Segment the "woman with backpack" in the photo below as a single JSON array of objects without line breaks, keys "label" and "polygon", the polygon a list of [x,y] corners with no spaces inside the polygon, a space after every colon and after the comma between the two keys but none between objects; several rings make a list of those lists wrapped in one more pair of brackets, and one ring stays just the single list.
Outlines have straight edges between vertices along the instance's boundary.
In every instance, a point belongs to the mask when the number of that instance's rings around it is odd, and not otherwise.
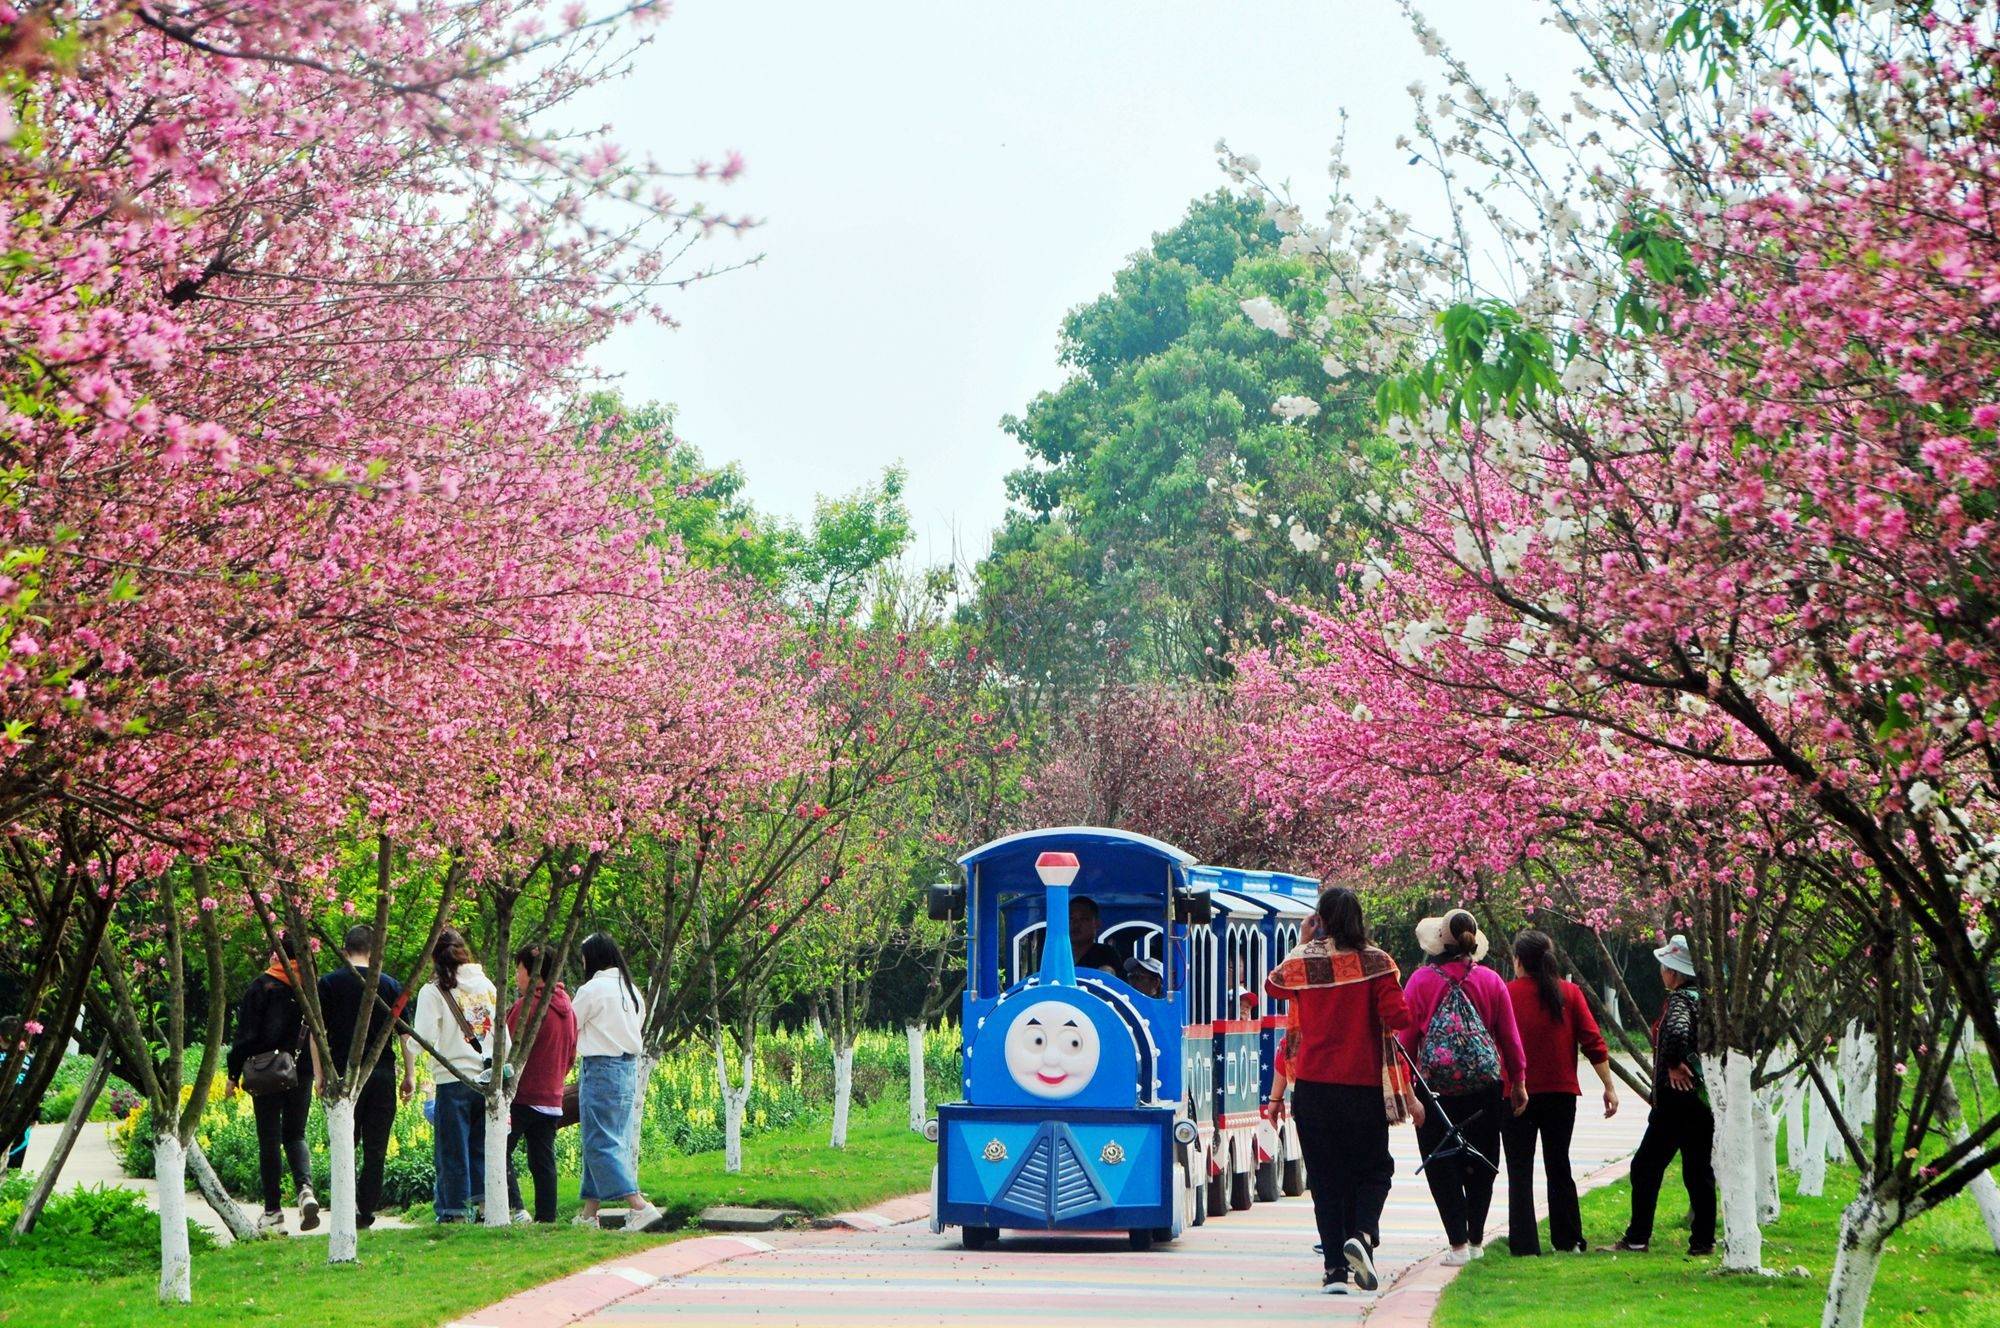
[{"label": "woman with backpack", "polygon": [[[1335,885],[1321,892],[1316,909],[1322,935],[1301,942],[1274,968],[1265,985],[1268,996],[1291,1002],[1286,1065],[1292,1078],[1291,1099],[1321,1242],[1323,1292],[1345,1296],[1351,1279],[1360,1290],[1373,1292],[1379,1283],[1372,1255],[1394,1171],[1388,1126],[1423,1114],[1408,1093],[1408,1079],[1396,1057],[1392,1035],[1409,1021],[1395,960],[1369,942],[1360,902],[1352,890]],[[1265,1108],[1275,1124],[1287,1108],[1281,1084]]]},{"label": "woman with backpack", "polygon": [[439,932],[433,951],[434,977],[419,992],[412,1026],[421,1044],[431,1049],[431,1074],[436,1087],[433,1132],[435,1179],[434,1215],[438,1223],[470,1222],[483,1179],[485,1154],[484,1095],[478,1086],[492,1073],[491,1042],[497,1008],[497,992],[459,933],[447,927]]},{"label": "woman with backpack", "polygon": [[[1482,965],[1489,944],[1470,913],[1461,909],[1420,921],[1414,932],[1426,958],[1403,990],[1412,1021],[1397,1035],[1418,1069],[1421,1089],[1434,1095],[1417,1130],[1425,1174],[1451,1247],[1443,1262],[1454,1267],[1483,1256],[1486,1222],[1499,1162],[1500,1133],[1504,1112],[1520,1113],[1526,1105],[1525,1059],[1507,985],[1497,972]],[[1444,1148],[1454,1125],[1460,1130],[1459,1138]]]},{"label": "woman with backpack", "polygon": [[1514,938],[1515,979],[1507,985],[1526,1058],[1527,1109],[1504,1122],[1503,1139],[1509,1183],[1508,1249],[1516,1257],[1538,1256],[1541,1252],[1534,1203],[1534,1159],[1539,1139],[1547,1180],[1551,1245],[1558,1252],[1587,1251],[1569,1152],[1581,1090],[1576,1068],[1579,1052],[1590,1062],[1602,1084],[1604,1117],[1616,1115],[1619,1101],[1609,1065],[1609,1049],[1580,988],[1558,975],[1552,938],[1538,930],[1526,930]]},{"label": "woman with backpack", "polygon": [[305,1035],[303,1015],[296,991],[300,973],[294,941],[282,935],[269,967],[250,982],[238,1004],[234,1039],[227,1056],[225,1098],[241,1086],[252,1095],[264,1210],[257,1224],[259,1232],[284,1229],[281,1183],[288,1162],[295,1182],[302,1232],[318,1227],[320,1210],[312,1185],[311,1163],[305,1135],[314,1086],[317,1049]]},{"label": "woman with backpack", "polygon": [[640,1191],[635,1169],[637,1148],[633,1135],[632,1108],[637,1088],[637,1059],[643,1048],[643,1006],[617,944],[607,934],[593,933],[580,945],[585,981],[572,996],[580,1068],[578,1086],[583,1211],[575,1220],[578,1225],[599,1226],[598,1211],[602,1202],[624,1202],[628,1208],[624,1231],[644,1232],[664,1216]]}]

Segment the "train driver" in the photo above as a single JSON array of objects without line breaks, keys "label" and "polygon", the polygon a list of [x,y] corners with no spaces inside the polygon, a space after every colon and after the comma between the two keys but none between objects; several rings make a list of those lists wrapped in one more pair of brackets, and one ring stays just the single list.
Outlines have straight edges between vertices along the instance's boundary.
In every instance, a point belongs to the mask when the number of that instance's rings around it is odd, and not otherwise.
[{"label": "train driver", "polygon": [[1069,902],[1069,924],[1073,963],[1077,969],[1094,968],[1116,975],[1122,970],[1121,958],[1115,949],[1098,939],[1101,922],[1097,904],[1089,896],[1077,895]]}]

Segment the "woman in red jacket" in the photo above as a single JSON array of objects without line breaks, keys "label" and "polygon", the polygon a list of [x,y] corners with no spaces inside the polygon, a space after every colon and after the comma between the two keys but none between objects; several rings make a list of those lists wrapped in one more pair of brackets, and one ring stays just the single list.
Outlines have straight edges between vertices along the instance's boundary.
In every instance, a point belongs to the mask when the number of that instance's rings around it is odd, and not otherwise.
[{"label": "woman in red jacket", "polygon": [[523,1207],[518,1178],[511,1163],[517,1144],[524,1141],[535,1194],[534,1223],[554,1223],[557,1216],[557,1186],[555,1136],[561,1124],[565,1083],[576,1059],[577,1021],[567,993],[559,979],[553,950],[540,943],[528,943],[515,953],[518,997],[506,1014],[509,1034],[519,1035],[546,983],[553,982],[553,990],[527,1056],[511,1108],[510,1131],[507,1143],[509,1201],[515,1223],[530,1221]]},{"label": "woman in red jacket", "polygon": [[[1325,1263],[1321,1288],[1331,1294],[1347,1294],[1349,1279],[1364,1292],[1379,1286],[1371,1253],[1395,1168],[1388,1144],[1388,1124],[1411,1118],[1409,1084],[1389,1039],[1409,1020],[1394,960],[1369,942],[1360,903],[1352,890],[1334,885],[1321,894],[1316,908],[1323,935],[1299,945],[1274,969],[1265,986],[1272,997],[1291,1001],[1298,1029],[1287,1065],[1293,1080],[1291,1108],[1296,1120]],[[1284,1111],[1284,1097],[1276,1096],[1269,1108],[1274,1117]]]},{"label": "woman in red jacket", "polygon": [[1581,1091],[1576,1067],[1579,1052],[1589,1061],[1603,1085],[1604,1116],[1612,1117],[1620,1106],[1609,1066],[1608,1047],[1579,987],[1557,975],[1552,938],[1539,930],[1520,932],[1513,944],[1516,977],[1507,985],[1526,1058],[1527,1107],[1502,1125],[1509,1186],[1509,1250],[1515,1257],[1540,1255],[1539,1235],[1535,1218],[1533,1166],[1538,1137],[1541,1143],[1548,1190],[1551,1245],[1558,1252],[1586,1252],[1577,1192],[1568,1153]]}]

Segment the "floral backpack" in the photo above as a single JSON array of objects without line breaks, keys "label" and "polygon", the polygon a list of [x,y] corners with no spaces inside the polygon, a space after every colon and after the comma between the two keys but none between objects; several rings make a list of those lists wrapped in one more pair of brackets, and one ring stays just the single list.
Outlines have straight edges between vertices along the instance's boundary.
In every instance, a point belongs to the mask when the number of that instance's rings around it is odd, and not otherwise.
[{"label": "floral backpack", "polygon": [[1459,980],[1448,979],[1450,986],[1428,1022],[1418,1055],[1418,1068],[1431,1091],[1438,1096],[1463,1096],[1481,1093],[1503,1082],[1497,1044]]}]

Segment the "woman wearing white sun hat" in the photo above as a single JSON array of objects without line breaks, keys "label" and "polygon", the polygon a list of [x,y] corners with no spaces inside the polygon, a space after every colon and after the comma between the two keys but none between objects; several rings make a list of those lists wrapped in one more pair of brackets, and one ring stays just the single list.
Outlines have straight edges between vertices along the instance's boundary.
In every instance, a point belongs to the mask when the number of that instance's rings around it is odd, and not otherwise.
[{"label": "woman wearing white sun hat", "polygon": [[1716,1226],[1716,1187],[1712,1155],[1714,1120],[1698,1056],[1700,979],[1686,936],[1677,934],[1654,952],[1667,993],[1660,1020],[1654,1027],[1653,1105],[1645,1133],[1631,1166],[1632,1214],[1626,1233],[1612,1248],[1641,1253],[1649,1248],[1656,1205],[1668,1163],[1679,1153],[1693,1220],[1689,1253],[1699,1257],[1713,1252]]}]

